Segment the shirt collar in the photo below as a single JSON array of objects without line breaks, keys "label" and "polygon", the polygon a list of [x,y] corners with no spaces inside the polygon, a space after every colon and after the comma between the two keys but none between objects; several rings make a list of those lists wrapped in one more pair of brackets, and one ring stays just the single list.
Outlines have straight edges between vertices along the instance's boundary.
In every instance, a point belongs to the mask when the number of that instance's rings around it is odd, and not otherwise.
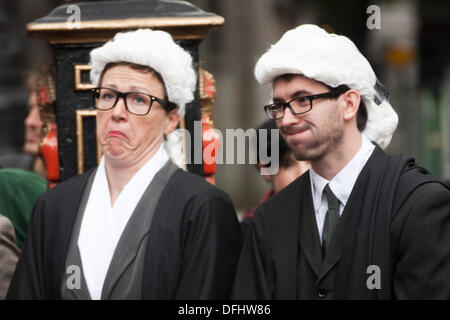
[{"label": "shirt collar", "polygon": [[360,173],[376,146],[362,133],[362,143],[360,148],[356,154],[338,174],[330,181],[324,178],[314,171],[312,167],[310,169],[310,176],[314,207],[318,209],[321,203],[323,188],[329,183],[330,188],[343,206],[345,206],[355,183]]},{"label": "shirt collar", "polygon": [[314,207],[316,209],[320,207],[322,197],[322,193],[324,188],[329,182],[330,181],[326,179],[321,176],[314,171],[312,167],[310,167],[310,179],[312,191],[312,195]]}]

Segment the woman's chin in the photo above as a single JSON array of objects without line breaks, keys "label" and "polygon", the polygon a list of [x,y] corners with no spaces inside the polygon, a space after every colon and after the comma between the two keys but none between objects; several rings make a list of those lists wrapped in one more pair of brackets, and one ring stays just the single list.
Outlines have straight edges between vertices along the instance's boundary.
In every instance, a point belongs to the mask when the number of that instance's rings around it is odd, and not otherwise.
[{"label": "woman's chin", "polygon": [[113,160],[119,160],[126,159],[127,157],[127,150],[124,149],[126,148],[120,147],[109,147],[104,151],[105,156]]}]

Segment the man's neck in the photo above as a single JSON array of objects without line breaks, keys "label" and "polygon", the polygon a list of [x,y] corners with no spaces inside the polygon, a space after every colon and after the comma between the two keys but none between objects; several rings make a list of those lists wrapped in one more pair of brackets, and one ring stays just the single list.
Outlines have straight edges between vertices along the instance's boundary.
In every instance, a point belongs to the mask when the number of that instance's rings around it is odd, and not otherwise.
[{"label": "man's neck", "polygon": [[352,132],[346,136],[343,136],[340,145],[333,146],[335,147],[323,157],[317,160],[311,161],[311,165],[315,172],[327,180],[331,180],[353,159],[361,147],[362,145],[362,134],[358,131]]}]

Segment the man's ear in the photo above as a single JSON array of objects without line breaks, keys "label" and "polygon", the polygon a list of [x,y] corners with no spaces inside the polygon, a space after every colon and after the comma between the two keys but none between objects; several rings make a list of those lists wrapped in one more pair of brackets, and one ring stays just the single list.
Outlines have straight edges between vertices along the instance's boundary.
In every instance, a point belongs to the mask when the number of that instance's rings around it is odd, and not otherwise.
[{"label": "man's ear", "polygon": [[168,122],[164,131],[164,135],[168,135],[169,134],[176,129],[177,126],[179,121],[180,117],[178,113],[178,109],[173,109],[175,110],[171,110],[167,115]]},{"label": "man's ear", "polygon": [[356,117],[360,103],[361,98],[359,94],[356,90],[350,90],[341,95],[340,100],[342,102],[343,106],[343,116],[344,120],[350,120],[353,118],[357,119],[356,118]]}]

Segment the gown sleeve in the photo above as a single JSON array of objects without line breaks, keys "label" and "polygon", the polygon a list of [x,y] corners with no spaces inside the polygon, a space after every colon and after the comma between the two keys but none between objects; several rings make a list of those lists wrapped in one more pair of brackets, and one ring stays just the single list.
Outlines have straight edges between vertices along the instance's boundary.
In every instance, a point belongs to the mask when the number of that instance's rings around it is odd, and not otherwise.
[{"label": "gown sleeve", "polygon": [[241,247],[242,237],[241,231],[233,205],[227,195],[214,188],[195,197],[185,207],[185,220],[182,225],[181,240],[182,252],[180,281],[176,293],[175,299],[228,299]]},{"label": "gown sleeve", "polygon": [[399,216],[407,216],[403,225],[398,248],[398,258],[393,279],[393,286],[394,294],[397,299],[450,299],[450,191],[438,183],[429,183],[417,188],[408,198],[398,213]]},{"label": "gown sleeve", "polygon": [[246,221],[247,225],[245,229],[245,238],[237,268],[232,290],[231,297],[232,299],[243,300],[267,300],[271,299],[270,286],[266,276],[265,263],[263,259],[262,251],[264,246],[260,237],[258,237],[258,225],[260,225],[260,221],[258,219],[258,209],[256,210],[255,217]]}]

